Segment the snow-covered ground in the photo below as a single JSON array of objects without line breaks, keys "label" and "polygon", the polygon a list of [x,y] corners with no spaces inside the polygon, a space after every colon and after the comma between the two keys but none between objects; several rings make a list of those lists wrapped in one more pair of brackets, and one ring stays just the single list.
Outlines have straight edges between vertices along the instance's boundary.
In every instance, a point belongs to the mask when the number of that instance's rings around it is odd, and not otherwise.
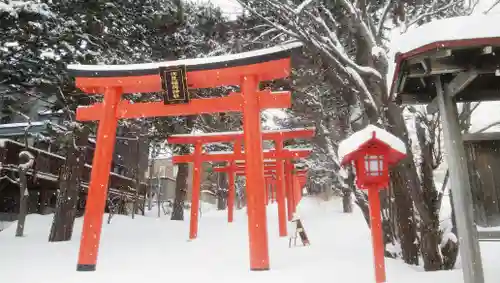
[{"label": "snow-covered ground", "polygon": [[[123,216],[116,216],[110,225],[104,224],[97,272],[90,273],[77,273],[75,269],[82,221],[77,219],[74,241],[62,243],[48,243],[47,238],[52,216],[29,215],[26,224],[26,237],[14,238],[15,224],[0,233],[0,282],[79,283],[162,281],[169,281],[182,278],[183,282],[289,282],[374,282],[369,231],[359,210],[350,215],[341,213],[340,201],[323,202],[313,199],[305,198],[301,204],[299,211],[311,242],[311,246],[288,248],[288,239],[278,237],[276,207],[271,205],[268,210],[271,272],[249,272],[246,214],[244,210],[236,211],[234,224],[227,224],[225,211],[212,211],[204,213],[200,222],[199,239],[187,242],[188,221],[180,222],[169,221],[165,218],[139,217],[134,220]],[[426,273],[419,267],[408,266],[397,260],[387,259],[388,283],[440,282],[455,283],[463,282],[460,270]],[[499,282],[500,272],[496,265],[500,257],[500,244],[485,242],[482,246],[487,283]]]}]

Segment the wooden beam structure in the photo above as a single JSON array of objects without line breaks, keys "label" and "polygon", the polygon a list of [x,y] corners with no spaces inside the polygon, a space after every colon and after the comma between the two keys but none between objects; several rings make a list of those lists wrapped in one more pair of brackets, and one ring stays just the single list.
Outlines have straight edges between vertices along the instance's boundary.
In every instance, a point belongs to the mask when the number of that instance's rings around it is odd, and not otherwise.
[{"label": "wooden beam structure", "polygon": [[[497,77],[500,73],[500,37],[496,33],[481,38],[447,37],[454,39],[448,40],[427,42],[421,46],[412,46],[414,50],[405,50],[396,54],[396,65],[390,93],[394,96],[397,103],[412,104],[428,104],[427,109],[428,113],[435,113],[439,110],[442,122],[447,162],[450,174],[450,187],[452,191],[457,230],[459,236],[460,256],[462,260],[463,279],[465,283],[484,283],[484,275],[482,265],[481,254],[473,214],[471,186],[464,148],[458,119],[457,102],[476,102],[492,100],[500,100],[500,81]],[[485,18],[472,18],[462,23],[468,27],[475,24],[479,28],[489,22]],[[426,28],[425,25],[419,28]],[[404,36],[413,36],[409,34]]]}]

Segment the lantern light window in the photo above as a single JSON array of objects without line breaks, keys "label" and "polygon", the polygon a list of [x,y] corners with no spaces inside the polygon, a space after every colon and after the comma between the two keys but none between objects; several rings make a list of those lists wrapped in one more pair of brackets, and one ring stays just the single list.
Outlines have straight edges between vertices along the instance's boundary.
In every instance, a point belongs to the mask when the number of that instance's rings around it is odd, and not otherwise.
[{"label": "lantern light window", "polygon": [[365,157],[365,162],[366,174],[369,176],[382,176],[383,174],[383,156],[380,156],[368,155],[366,156]]}]

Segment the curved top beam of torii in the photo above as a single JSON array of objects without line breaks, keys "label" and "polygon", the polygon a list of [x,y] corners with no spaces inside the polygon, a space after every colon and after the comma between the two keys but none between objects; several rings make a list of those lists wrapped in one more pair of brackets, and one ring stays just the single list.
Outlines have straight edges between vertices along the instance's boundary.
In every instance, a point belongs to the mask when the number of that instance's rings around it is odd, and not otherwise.
[{"label": "curved top beam of torii", "polygon": [[186,66],[188,88],[209,88],[232,85],[239,85],[243,76],[250,75],[258,75],[260,81],[267,81],[287,77],[291,74],[290,59],[292,52],[303,47],[299,41],[273,47],[235,54],[203,58],[187,59],[154,63],[119,65],[68,65],[69,75],[76,77],[76,86],[89,93],[101,93],[104,87],[121,87],[123,93],[139,93],[158,92],[162,91],[162,84],[160,74],[160,68]]}]

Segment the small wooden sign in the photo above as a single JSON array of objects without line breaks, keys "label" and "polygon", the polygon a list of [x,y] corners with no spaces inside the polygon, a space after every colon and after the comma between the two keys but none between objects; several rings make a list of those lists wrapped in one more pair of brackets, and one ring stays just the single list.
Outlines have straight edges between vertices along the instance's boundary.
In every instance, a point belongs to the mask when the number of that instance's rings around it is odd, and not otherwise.
[{"label": "small wooden sign", "polygon": [[173,67],[160,67],[159,69],[162,82],[162,87],[164,91],[164,104],[184,104],[189,103],[189,92],[187,86],[187,75],[185,66],[175,66]]},{"label": "small wooden sign", "polygon": [[296,224],[296,228],[293,236],[290,237],[289,243],[289,247],[291,247],[292,239],[294,242],[294,246],[296,246],[296,241],[299,236],[301,240],[303,245],[306,246],[310,245],[310,243],[308,237],[306,233],[303,225],[300,219],[295,219],[291,221]]}]

